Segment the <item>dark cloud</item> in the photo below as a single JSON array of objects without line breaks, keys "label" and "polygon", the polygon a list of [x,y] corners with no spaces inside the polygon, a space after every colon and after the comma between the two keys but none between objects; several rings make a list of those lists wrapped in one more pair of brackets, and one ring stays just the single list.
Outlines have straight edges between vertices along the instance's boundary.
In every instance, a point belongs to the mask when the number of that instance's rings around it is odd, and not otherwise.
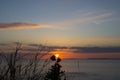
[{"label": "dark cloud", "polygon": [[28,44],[28,46],[38,47],[42,46],[41,47],[44,45],[40,44]]},{"label": "dark cloud", "polygon": [[0,43],[0,46],[8,46],[8,44],[2,43]]},{"label": "dark cloud", "polygon": [[71,47],[71,49],[75,49],[74,52],[77,53],[81,52],[88,53],[111,53],[118,52],[119,54],[120,50],[120,47]]},{"label": "dark cloud", "polygon": [[[71,51],[74,53],[120,53],[120,46],[116,47],[74,47],[66,48],[68,47],[63,46],[59,47],[61,46],[48,46],[40,44],[34,44],[30,43],[32,44],[22,44],[22,48],[25,50],[31,51],[35,51],[39,49],[37,48],[39,48],[46,51],[49,50],[47,51],[58,49],[63,50],[68,49],[66,50],[70,49],[68,50]],[[1,48],[4,47],[9,47],[13,46],[16,47],[16,43],[9,44],[7,43],[0,43]]]},{"label": "dark cloud", "polygon": [[11,29],[18,29],[31,28],[45,28],[49,26],[45,25],[42,25],[30,23],[22,22],[17,22],[13,23],[0,23],[0,30]]}]

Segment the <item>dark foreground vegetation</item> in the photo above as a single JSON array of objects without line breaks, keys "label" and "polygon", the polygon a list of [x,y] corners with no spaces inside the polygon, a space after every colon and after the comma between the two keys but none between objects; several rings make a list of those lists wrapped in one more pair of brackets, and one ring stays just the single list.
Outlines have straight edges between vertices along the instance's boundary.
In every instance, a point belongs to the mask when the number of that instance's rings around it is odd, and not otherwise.
[{"label": "dark foreground vegetation", "polygon": [[[16,43],[16,45],[15,49],[11,52],[6,53],[5,51],[1,51],[0,56],[0,80],[63,80],[62,77],[63,75],[64,77],[64,73],[65,72],[61,71],[61,67],[57,61],[55,60],[53,65],[51,66],[50,67],[50,63],[54,61],[51,61],[49,57],[45,59],[42,58],[48,55],[51,56],[50,53],[49,55],[50,50],[44,50],[47,49],[43,46],[38,46],[38,50],[37,48],[36,53],[34,50],[34,54],[30,55],[29,52],[25,54],[23,54],[23,50],[24,51],[26,50],[22,48],[22,44],[20,43]],[[28,48],[27,50],[29,50]],[[65,80],[65,78],[63,79]]]}]

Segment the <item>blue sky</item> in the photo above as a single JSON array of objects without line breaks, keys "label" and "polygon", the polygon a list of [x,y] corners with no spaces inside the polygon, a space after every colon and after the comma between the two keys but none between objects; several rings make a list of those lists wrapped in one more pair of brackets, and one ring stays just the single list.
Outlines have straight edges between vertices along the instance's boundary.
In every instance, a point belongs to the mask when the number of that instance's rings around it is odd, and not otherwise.
[{"label": "blue sky", "polygon": [[0,3],[0,39],[1,37],[0,43],[13,42],[32,43],[36,43],[38,44],[43,43],[43,44],[47,42],[48,45],[72,46],[120,46],[120,14],[120,4],[119,6],[120,0],[1,0]]}]

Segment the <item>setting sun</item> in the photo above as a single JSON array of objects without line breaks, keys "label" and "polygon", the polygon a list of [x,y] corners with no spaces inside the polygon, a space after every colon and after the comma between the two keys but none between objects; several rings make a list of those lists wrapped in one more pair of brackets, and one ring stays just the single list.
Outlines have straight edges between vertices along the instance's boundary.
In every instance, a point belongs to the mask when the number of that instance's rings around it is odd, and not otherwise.
[{"label": "setting sun", "polygon": [[56,58],[60,57],[59,56],[59,54],[55,54]]}]

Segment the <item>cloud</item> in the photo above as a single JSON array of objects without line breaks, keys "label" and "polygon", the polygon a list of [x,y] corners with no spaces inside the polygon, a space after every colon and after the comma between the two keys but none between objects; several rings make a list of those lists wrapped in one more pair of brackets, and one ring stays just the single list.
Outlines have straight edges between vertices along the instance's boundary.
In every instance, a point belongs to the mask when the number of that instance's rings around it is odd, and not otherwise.
[{"label": "cloud", "polygon": [[90,23],[97,22],[103,20],[107,17],[113,14],[107,13],[104,14],[97,15],[93,16],[90,16],[79,18],[74,19],[66,21],[67,24],[77,24]]},{"label": "cloud", "polygon": [[110,11],[112,12],[108,11],[81,11],[83,12],[78,12],[71,15],[71,17],[69,14],[69,19],[65,19],[61,21],[53,23],[52,25],[54,25],[60,27],[58,26],[62,27],[60,26],[66,27],[64,26],[72,27],[72,25],[79,24],[86,24],[90,23],[99,24],[104,22],[111,21],[112,20],[114,15],[115,15],[115,12]]},{"label": "cloud", "polygon": [[48,23],[50,24],[38,24],[30,23],[22,22],[6,23],[0,23],[0,30],[13,29],[23,29],[27,28],[31,29],[38,28],[43,28],[58,29],[66,29],[70,27],[73,27],[77,24],[86,24],[91,23],[98,24],[109,21],[113,20],[113,18],[114,18],[115,21],[115,17],[112,16],[116,15],[115,14],[115,12],[105,11],[93,11],[87,10],[89,11],[79,11],[78,13],[78,10],[75,14],[75,12],[68,14],[69,15],[62,20],[60,21],[55,22],[57,21],[52,22],[54,23],[50,22]]},{"label": "cloud", "polygon": [[75,50],[72,52],[77,53],[82,53],[80,52],[85,53],[119,53],[120,51],[120,47],[72,47],[70,48]]},{"label": "cloud", "polygon": [[32,28],[50,28],[50,25],[38,24],[29,23],[23,22],[15,22],[13,23],[0,23],[0,30],[13,29],[19,29]]}]

